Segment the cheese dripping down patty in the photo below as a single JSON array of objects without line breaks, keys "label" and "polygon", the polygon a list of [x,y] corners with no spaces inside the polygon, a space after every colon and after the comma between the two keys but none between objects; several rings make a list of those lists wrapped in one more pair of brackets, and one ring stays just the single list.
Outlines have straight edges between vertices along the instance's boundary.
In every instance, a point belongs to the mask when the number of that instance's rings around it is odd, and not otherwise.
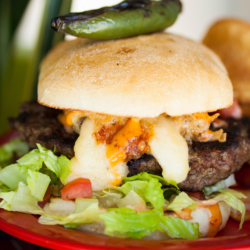
[{"label": "cheese dripping down patty", "polygon": [[[95,124],[94,119],[86,118],[82,123],[79,136],[74,147],[75,155],[72,159],[70,168],[71,173],[67,179],[68,182],[80,177],[87,178],[91,180],[93,191],[100,190],[109,186],[115,185],[116,186],[121,184],[121,178],[127,176],[128,172],[128,168],[124,160],[126,160],[125,153],[127,142],[136,137],[140,137],[142,133],[139,119],[129,119],[125,126],[116,133],[113,138],[115,142],[110,144],[102,143],[98,143],[94,135],[95,133]],[[150,149],[149,153],[153,155],[162,167],[163,171],[163,177],[168,180],[173,180],[178,183],[186,179],[189,170],[188,157],[188,146],[186,141],[181,135],[171,117],[160,115],[152,124],[152,132],[148,142],[150,146]]]}]

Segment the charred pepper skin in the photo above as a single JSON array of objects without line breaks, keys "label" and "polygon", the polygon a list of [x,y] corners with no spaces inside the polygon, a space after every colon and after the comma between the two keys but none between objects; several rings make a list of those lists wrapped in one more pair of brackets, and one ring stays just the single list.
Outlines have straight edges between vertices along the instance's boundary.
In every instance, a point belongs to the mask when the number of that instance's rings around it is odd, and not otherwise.
[{"label": "charred pepper skin", "polygon": [[84,38],[97,39],[116,39],[154,32],[162,30],[172,25],[175,21],[182,8],[181,0],[163,0],[159,1],[151,0],[126,0],[112,7],[104,7],[99,9],[87,11],[80,13],[71,13],[54,18],[51,22],[51,27],[58,32]]}]

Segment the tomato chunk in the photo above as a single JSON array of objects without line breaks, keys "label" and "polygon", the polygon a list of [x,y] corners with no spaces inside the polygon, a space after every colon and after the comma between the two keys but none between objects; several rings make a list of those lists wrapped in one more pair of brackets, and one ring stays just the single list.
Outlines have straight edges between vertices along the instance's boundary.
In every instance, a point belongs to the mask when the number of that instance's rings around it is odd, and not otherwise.
[{"label": "tomato chunk", "polygon": [[69,200],[77,198],[87,198],[92,196],[92,187],[91,182],[89,179],[85,178],[78,178],[66,184],[61,190],[61,198],[64,200]]},{"label": "tomato chunk", "polygon": [[218,112],[220,113],[220,117],[225,118],[233,118],[238,119],[242,118],[242,110],[240,106],[237,101],[238,100],[234,100],[233,103],[233,105],[231,107],[219,110]]}]

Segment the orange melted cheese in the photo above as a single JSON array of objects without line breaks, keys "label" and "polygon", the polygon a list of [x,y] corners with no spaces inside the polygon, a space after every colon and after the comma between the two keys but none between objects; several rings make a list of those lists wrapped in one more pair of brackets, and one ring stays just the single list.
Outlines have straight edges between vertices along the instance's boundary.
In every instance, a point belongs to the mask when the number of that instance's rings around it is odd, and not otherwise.
[{"label": "orange melted cheese", "polygon": [[107,144],[107,151],[106,155],[109,160],[112,167],[116,166],[119,163],[125,161],[126,157],[126,148],[129,144],[129,140],[133,139],[133,138],[141,136],[143,134],[143,130],[141,129],[140,120],[135,118],[132,118],[127,121],[126,125],[122,128],[114,135],[112,140],[110,144]]},{"label": "orange melted cheese", "polygon": [[219,113],[213,114],[215,115],[209,116],[209,114],[207,113],[196,113],[191,116],[195,117],[197,119],[201,119],[207,121],[209,123],[210,123],[216,119],[219,115]]},{"label": "orange melted cheese", "polygon": [[64,127],[67,132],[69,133],[73,133],[74,130],[72,126],[67,124],[66,119],[66,118],[65,114],[62,113],[57,116],[59,117],[57,117],[60,122]]},{"label": "orange melted cheese", "polygon": [[65,117],[66,115],[65,120],[66,124],[70,126],[73,126],[72,118],[73,114],[78,112],[80,111],[68,111],[67,113],[66,111]]},{"label": "orange melted cheese", "polygon": [[206,208],[209,218],[209,230],[207,236],[208,237],[213,237],[217,234],[222,223],[222,217],[220,208],[218,203],[210,206],[207,206]]}]

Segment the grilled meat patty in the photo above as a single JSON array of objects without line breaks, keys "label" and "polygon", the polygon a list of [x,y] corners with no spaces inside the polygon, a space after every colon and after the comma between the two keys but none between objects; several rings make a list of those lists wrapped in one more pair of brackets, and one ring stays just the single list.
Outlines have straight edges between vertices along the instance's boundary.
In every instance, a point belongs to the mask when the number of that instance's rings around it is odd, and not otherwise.
[{"label": "grilled meat patty", "polygon": [[[189,160],[190,170],[185,181],[178,184],[181,190],[190,191],[199,191],[208,186],[213,185],[219,181],[225,179],[231,174],[240,169],[243,164],[250,160],[250,117],[245,117],[239,120],[231,119],[225,119],[228,127],[223,129],[227,134],[227,141],[223,143],[217,141],[211,142],[193,142],[188,145],[189,149]],[[10,127],[18,131],[22,139],[28,142],[32,148],[36,147],[35,143],[39,143],[43,146],[52,150],[56,147],[58,152],[70,158],[74,156],[73,147],[78,136],[75,132],[71,134],[67,133],[64,128],[60,123],[57,118],[60,111],[43,106],[35,102],[24,103],[21,108],[18,118],[10,118]],[[129,176],[135,175],[141,172],[146,172],[158,175],[162,175],[162,170],[160,165],[152,155],[143,154],[139,159],[128,162]],[[211,131],[216,129],[211,126]]]},{"label": "grilled meat patty", "polygon": [[70,158],[74,157],[74,152],[73,148],[76,140],[78,138],[78,134],[75,131],[71,134],[66,132],[63,125],[58,121],[57,116],[63,111],[59,110],[50,108],[41,105],[34,101],[35,102],[28,102],[22,104],[20,109],[18,118],[9,118],[10,127],[15,130],[17,130],[22,140],[28,142],[31,148],[36,148],[36,143],[40,143],[44,147],[53,151],[56,147],[57,152],[62,154]]}]

